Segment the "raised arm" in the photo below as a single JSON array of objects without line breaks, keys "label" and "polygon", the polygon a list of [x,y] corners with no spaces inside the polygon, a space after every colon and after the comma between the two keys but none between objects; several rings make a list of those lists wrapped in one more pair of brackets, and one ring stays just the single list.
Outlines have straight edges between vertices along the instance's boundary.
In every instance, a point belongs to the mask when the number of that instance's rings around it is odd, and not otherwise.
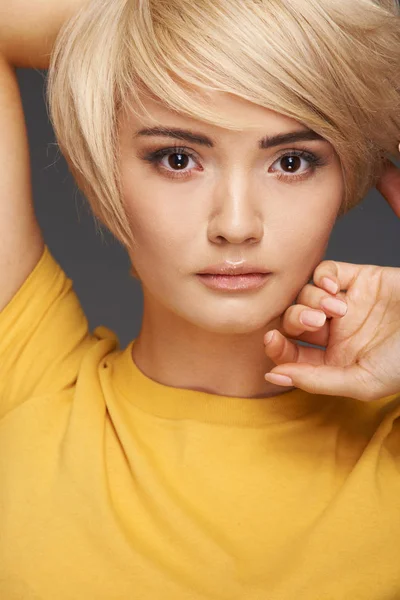
[{"label": "raised arm", "polygon": [[52,46],[64,21],[84,4],[84,0],[1,0],[0,5],[0,312],[7,305],[36,265],[44,249],[44,241],[34,211],[31,184],[30,160],[28,141],[22,104],[15,71],[15,67],[48,68]]},{"label": "raised arm", "polygon": [[48,69],[50,54],[55,40],[62,25],[68,19],[90,0],[3,0],[0,3],[0,51],[14,67],[19,67]]}]

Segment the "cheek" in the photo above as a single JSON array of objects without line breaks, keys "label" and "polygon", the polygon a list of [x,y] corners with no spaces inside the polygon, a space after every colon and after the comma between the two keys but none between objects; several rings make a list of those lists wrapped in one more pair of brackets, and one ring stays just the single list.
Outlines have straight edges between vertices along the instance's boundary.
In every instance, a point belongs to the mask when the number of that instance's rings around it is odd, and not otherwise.
[{"label": "cheek", "polygon": [[179,189],[174,192],[171,184],[159,181],[153,176],[145,177],[140,169],[130,168],[123,173],[124,202],[133,237],[136,242],[135,246],[131,249],[131,258],[144,265],[152,263],[154,268],[160,271],[164,271],[166,267],[178,264],[184,260],[194,233],[198,228],[199,220],[187,201],[187,192],[179,194]]},{"label": "cheek", "polygon": [[132,233],[136,243],[129,251],[130,258],[141,279],[143,284],[154,292],[157,288],[157,294],[165,293],[172,287],[176,286],[175,280],[179,266],[188,262],[188,256],[193,245],[193,232],[190,225],[190,217],[181,213],[175,215],[172,209],[167,210],[165,204],[159,201],[151,203],[151,198],[142,198],[141,202],[131,203],[128,216]]},{"label": "cheek", "polygon": [[[334,226],[344,197],[344,185],[340,173],[335,170],[328,177],[324,177],[323,181],[312,183],[302,189],[297,197],[291,197],[289,201],[290,209],[290,215],[286,214],[282,222],[284,229],[292,228],[286,232],[285,239],[298,247],[300,252],[308,250],[326,244]],[[284,224],[285,218],[287,225]]]},{"label": "cheek", "polygon": [[279,260],[281,269],[282,283],[289,291],[292,301],[296,297],[301,289],[312,278],[314,270],[325,257],[331,233],[335,223],[337,212],[340,206],[341,198],[334,198],[332,203],[325,196],[325,203],[315,204],[314,210],[302,214],[300,210],[295,218],[289,219],[279,245]]}]

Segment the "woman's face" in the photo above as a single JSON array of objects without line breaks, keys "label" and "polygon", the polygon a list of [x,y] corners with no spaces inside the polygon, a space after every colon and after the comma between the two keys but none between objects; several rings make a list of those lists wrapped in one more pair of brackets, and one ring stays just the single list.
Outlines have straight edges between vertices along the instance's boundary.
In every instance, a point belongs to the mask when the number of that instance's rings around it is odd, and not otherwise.
[{"label": "woman's face", "polygon": [[[124,200],[136,246],[127,250],[142,284],[145,304],[153,310],[161,309],[199,328],[212,332],[230,334],[250,333],[264,327],[284,312],[311,277],[315,268],[323,258],[343,197],[344,190],[340,161],[331,144],[322,139],[290,141],[269,146],[263,139],[307,130],[300,122],[227,94],[213,93],[208,96],[215,112],[236,120],[247,128],[239,132],[208,125],[169,110],[153,100],[146,100],[146,108],[159,123],[151,122],[147,116],[125,115],[120,131],[121,159]],[[240,292],[227,292],[208,288],[196,274],[210,265],[227,261],[243,261],[271,271],[263,286],[255,290]],[[185,130],[199,139],[176,139],[172,133],[168,136],[139,133],[144,129],[161,125],[165,128]]]}]

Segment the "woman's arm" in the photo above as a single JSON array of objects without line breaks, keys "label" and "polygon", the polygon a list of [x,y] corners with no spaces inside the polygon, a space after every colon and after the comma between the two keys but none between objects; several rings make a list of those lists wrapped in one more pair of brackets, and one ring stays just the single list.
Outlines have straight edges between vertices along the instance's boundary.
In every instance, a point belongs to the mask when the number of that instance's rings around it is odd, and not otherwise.
[{"label": "woman's arm", "polygon": [[0,311],[7,305],[34,267],[43,251],[44,245],[41,232],[34,213],[32,194],[29,149],[23,111],[15,70],[0,53],[0,215]]},{"label": "woman's arm", "polygon": [[69,18],[90,0],[1,0],[0,5],[0,51],[10,64],[16,67],[47,69],[49,65],[50,54],[55,40],[62,25]]},{"label": "woman's arm", "polygon": [[22,103],[15,70],[19,67],[48,68],[49,59],[54,41],[64,20],[73,16],[73,10],[78,10],[86,0],[1,0],[0,5],[0,312],[4,309],[24,282],[37,263],[44,249],[44,239],[35,215],[32,195],[29,148]]}]

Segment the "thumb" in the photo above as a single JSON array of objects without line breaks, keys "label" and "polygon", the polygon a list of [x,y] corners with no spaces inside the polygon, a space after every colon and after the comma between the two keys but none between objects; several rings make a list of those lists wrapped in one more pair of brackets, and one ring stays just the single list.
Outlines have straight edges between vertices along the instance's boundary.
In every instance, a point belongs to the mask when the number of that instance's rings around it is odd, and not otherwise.
[{"label": "thumb", "polygon": [[321,365],[316,366],[304,363],[287,363],[275,368],[265,375],[266,380],[278,385],[282,385],[282,381],[274,380],[274,375],[281,375],[290,377],[293,383],[294,387],[299,388],[312,394],[317,394],[348,397],[365,401],[369,400],[368,389],[371,387],[365,379],[365,372],[356,364],[344,368],[331,366]]}]

